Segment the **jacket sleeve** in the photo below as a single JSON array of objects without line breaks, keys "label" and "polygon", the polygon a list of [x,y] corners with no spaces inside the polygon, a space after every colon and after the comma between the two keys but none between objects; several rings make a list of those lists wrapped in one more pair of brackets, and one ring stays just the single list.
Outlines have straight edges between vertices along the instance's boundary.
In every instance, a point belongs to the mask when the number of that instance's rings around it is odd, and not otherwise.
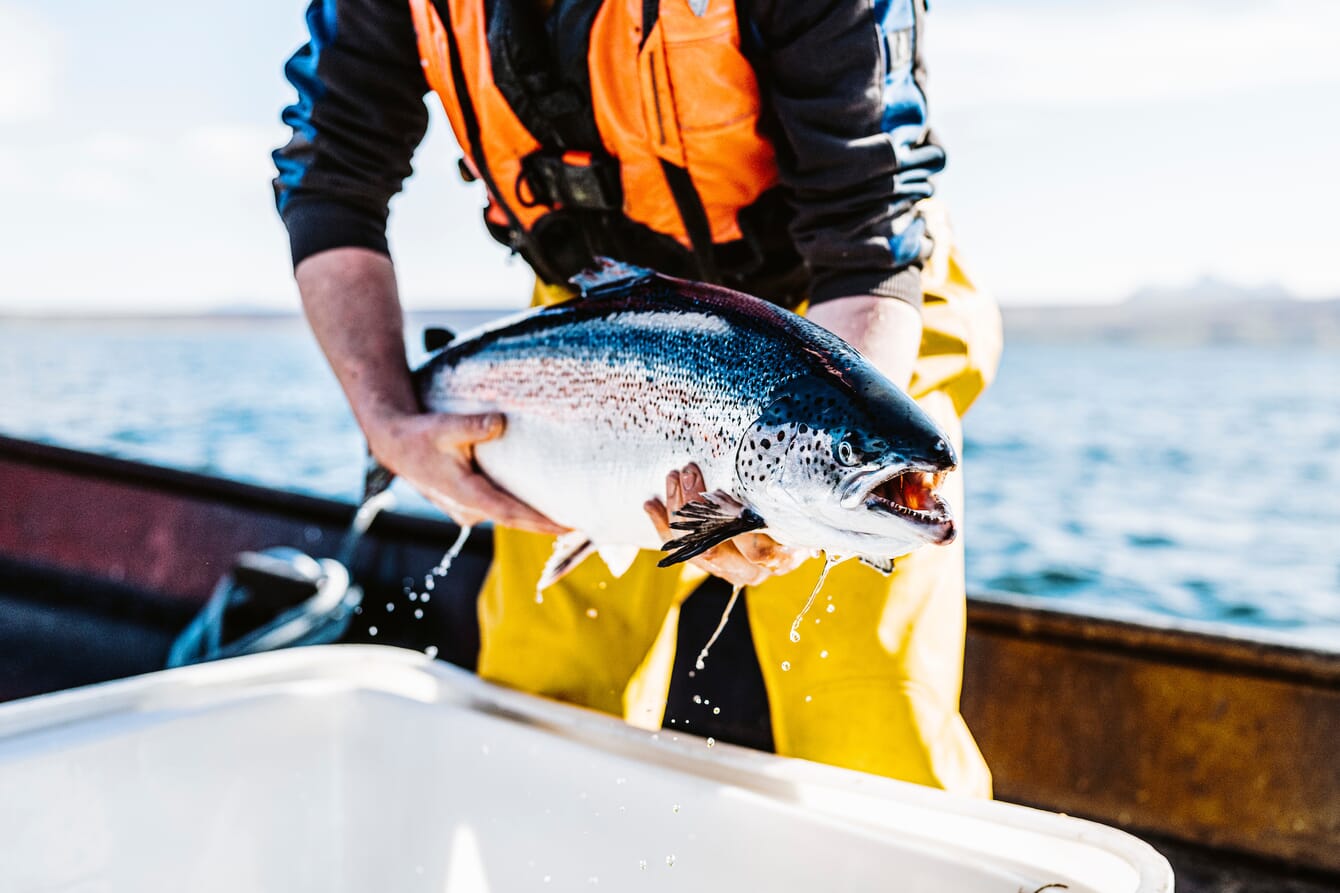
[{"label": "jacket sleeve", "polygon": [[942,169],[945,156],[929,132],[920,47],[923,0],[753,0],[743,24],[746,49],[754,58],[763,94],[775,126],[780,172],[795,205],[791,237],[811,270],[811,303],[860,294],[876,294],[921,304],[920,265],[927,249],[924,224],[913,205],[932,193],[930,175]]},{"label": "jacket sleeve", "polygon": [[306,15],[310,39],[285,65],[285,74],[297,91],[297,101],[285,109],[281,118],[293,131],[290,141],[272,154],[279,175],[273,181],[279,212],[288,230],[294,266],[309,255],[331,248],[354,246],[387,253],[386,228],[389,201],[411,171],[411,158],[427,127],[427,111],[423,98],[428,89],[420,62],[408,3],[403,0],[312,0]]}]

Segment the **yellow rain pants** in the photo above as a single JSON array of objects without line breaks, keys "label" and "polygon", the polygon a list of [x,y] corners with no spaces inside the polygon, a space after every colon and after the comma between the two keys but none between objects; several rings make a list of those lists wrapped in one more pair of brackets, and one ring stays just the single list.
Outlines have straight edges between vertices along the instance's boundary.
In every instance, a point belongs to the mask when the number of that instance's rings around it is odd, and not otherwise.
[{"label": "yellow rain pants", "polygon": [[[901,559],[889,578],[855,561],[835,566],[800,628],[800,642],[789,641],[790,628],[817,580],[823,562],[818,559],[746,591],[748,618],[769,701],[776,752],[978,796],[990,796],[990,774],[959,712],[965,626],[963,539],[947,547],[926,546]],[[649,729],[661,726],[673,663],[680,603],[706,578],[703,572],[687,564],[665,569],[655,567],[661,553],[642,552],[625,576],[612,578],[601,560],[588,560],[537,598],[535,583],[553,547],[551,537],[496,528],[495,559],[478,602],[481,633],[480,676],[505,685],[607,712]],[[922,207],[936,247],[923,272],[924,334],[909,391],[962,448],[960,417],[990,382],[1000,353],[1000,315],[993,301],[977,289],[959,264],[943,211],[932,201]],[[962,517],[963,492],[961,471],[949,477],[944,494]],[[564,290],[537,286],[536,301],[548,303],[568,296]]]}]

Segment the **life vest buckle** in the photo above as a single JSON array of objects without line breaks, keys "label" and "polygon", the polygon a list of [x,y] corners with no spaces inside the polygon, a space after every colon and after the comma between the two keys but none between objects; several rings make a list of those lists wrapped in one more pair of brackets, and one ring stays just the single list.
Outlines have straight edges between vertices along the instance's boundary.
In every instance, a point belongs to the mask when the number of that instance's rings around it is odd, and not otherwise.
[{"label": "life vest buckle", "polygon": [[525,202],[528,197],[530,204],[579,210],[610,212],[620,210],[622,206],[622,191],[617,162],[611,158],[578,151],[554,152],[542,150],[533,153],[522,160],[522,178],[530,196],[522,195],[522,183],[518,184],[517,195]]}]

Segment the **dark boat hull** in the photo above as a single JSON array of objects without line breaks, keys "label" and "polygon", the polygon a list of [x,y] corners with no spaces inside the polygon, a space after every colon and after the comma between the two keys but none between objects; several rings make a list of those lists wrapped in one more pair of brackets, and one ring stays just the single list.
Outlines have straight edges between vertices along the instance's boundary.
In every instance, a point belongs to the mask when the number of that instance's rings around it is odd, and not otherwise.
[{"label": "dark boat hull", "polygon": [[[1062,613],[1029,602],[971,599],[962,710],[992,767],[998,797],[1097,819],[1153,838],[1174,860],[1181,890],[1340,890],[1340,655]],[[241,551],[288,543],[319,557],[335,554],[352,514],[347,504],[0,438],[0,700],[157,669],[170,643]],[[377,612],[378,642],[421,648],[430,641],[453,663],[473,668],[479,643],[472,596],[490,560],[488,536],[474,534],[450,576],[454,597],[434,598],[421,622],[405,611],[384,613],[384,602],[401,600],[402,587],[434,565],[456,532],[448,523],[399,515],[381,516],[358,551],[353,570],[367,591],[365,612]],[[686,606],[681,635],[696,643],[719,614],[722,593],[699,593]],[[771,737],[758,718],[726,730],[725,740],[766,747]],[[743,701],[758,697],[762,682],[742,672],[718,697]],[[689,710],[686,694],[672,686],[670,711]],[[369,641],[367,622],[354,624],[349,641]],[[725,647],[749,648],[747,639]]]}]

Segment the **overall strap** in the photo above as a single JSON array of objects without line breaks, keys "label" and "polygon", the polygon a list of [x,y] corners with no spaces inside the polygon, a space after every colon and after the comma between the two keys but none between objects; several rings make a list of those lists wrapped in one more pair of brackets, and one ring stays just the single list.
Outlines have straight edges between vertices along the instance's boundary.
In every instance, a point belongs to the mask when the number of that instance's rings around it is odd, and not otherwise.
[{"label": "overall strap", "polygon": [[448,47],[451,77],[454,85],[468,142],[472,149],[472,160],[491,197],[508,221],[509,238],[514,250],[520,250],[539,275],[549,281],[563,281],[559,273],[549,267],[541,252],[534,250],[526,230],[508,203],[491,172],[481,136],[481,129],[468,83],[464,75],[459,44],[449,5],[449,0],[430,0],[443,24]]},{"label": "overall strap", "polygon": [[[711,225],[702,200],[687,169],[661,157],[659,161],[680,218],[691,244],[700,279],[711,282],[721,282],[714,258]],[[648,40],[660,17],[660,0],[642,0],[641,48],[645,49]],[[654,78],[659,67],[653,58],[650,70]],[[659,96],[659,90],[653,86],[653,92]],[[663,111],[658,107],[657,113],[658,119]]]}]

